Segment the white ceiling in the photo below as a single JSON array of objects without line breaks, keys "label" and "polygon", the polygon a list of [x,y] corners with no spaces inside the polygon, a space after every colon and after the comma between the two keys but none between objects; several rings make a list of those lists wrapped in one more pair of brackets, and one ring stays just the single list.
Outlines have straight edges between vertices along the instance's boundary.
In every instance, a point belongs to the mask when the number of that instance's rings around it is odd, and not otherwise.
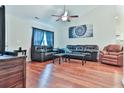
[{"label": "white ceiling", "polygon": [[[41,18],[37,21],[43,22],[41,23],[46,23],[51,25],[55,25],[59,23],[63,23],[61,22],[56,22],[56,19],[58,18],[50,16],[53,14],[59,14],[59,15],[63,13],[63,11],[64,5],[7,5],[6,8],[6,13],[10,13],[10,14],[18,16],[24,18],[33,20],[37,20],[34,17],[38,17]],[[79,17],[84,15],[88,12],[93,10],[95,8],[99,6],[93,5],[66,5],[66,10],[68,10],[70,15],[79,15]],[[77,19],[72,19],[75,20]]]}]

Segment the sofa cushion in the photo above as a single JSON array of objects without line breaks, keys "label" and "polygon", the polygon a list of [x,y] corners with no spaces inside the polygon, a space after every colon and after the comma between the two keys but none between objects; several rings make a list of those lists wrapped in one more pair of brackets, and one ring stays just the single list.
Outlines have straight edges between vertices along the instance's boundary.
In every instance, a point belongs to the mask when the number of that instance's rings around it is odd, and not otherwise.
[{"label": "sofa cushion", "polygon": [[45,53],[45,56],[53,56],[51,55],[55,52],[49,52]]},{"label": "sofa cushion", "polygon": [[108,52],[109,55],[116,55],[116,56],[120,53],[116,52]]},{"label": "sofa cushion", "polygon": [[112,52],[118,52],[122,51],[122,46],[118,45],[114,44],[116,45],[112,44],[114,45],[110,45],[107,47],[107,51]]},{"label": "sofa cushion", "polygon": [[84,51],[84,46],[80,45],[76,45],[76,51],[80,52]]},{"label": "sofa cushion", "polygon": [[46,49],[46,52],[52,52],[54,50],[52,49]]},{"label": "sofa cushion", "polygon": [[117,56],[113,55],[104,55],[104,59],[105,58],[117,59]]},{"label": "sofa cushion", "polygon": [[97,52],[98,48],[98,46],[96,45],[85,45],[84,50],[85,51],[93,52]]}]

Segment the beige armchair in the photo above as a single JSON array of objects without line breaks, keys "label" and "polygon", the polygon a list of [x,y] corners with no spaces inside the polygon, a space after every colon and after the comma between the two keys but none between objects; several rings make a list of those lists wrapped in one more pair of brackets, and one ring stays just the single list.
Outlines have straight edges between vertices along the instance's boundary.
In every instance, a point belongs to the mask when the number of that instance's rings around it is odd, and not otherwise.
[{"label": "beige armchair", "polygon": [[104,48],[102,51],[100,51],[99,57],[99,61],[102,63],[112,64],[113,65],[122,66],[123,64],[123,46],[116,44],[112,44],[110,45],[109,45],[105,47]]}]

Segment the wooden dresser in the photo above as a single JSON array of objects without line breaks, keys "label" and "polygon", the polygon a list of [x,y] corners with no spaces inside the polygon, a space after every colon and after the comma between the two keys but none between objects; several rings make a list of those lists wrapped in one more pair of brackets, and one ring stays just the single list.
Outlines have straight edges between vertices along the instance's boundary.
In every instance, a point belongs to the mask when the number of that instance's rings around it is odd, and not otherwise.
[{"label": "wooden dresser", "polygon": [[11,56],[0,56],[0,88],[25,88],[26,86],[26,56],[21,56],[19,57],[15,56],[17,57]]}]

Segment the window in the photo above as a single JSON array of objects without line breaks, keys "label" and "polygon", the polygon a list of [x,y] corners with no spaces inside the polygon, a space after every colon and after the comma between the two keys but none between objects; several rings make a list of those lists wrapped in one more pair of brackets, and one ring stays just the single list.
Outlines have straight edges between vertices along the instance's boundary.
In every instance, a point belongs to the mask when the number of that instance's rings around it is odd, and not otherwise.
[{"label": "window", "polygon": [[46,33],[44,33],[43,41],[41,45],[43,45],[47,46],[47,42]]},{"label": "window", "polygon": [[54,45],[54,32],[52,32],[40,29],[34,28],[33,27],[33,32],[32,39],[33,45],[43,45],[51,47],[55,46]]}]

